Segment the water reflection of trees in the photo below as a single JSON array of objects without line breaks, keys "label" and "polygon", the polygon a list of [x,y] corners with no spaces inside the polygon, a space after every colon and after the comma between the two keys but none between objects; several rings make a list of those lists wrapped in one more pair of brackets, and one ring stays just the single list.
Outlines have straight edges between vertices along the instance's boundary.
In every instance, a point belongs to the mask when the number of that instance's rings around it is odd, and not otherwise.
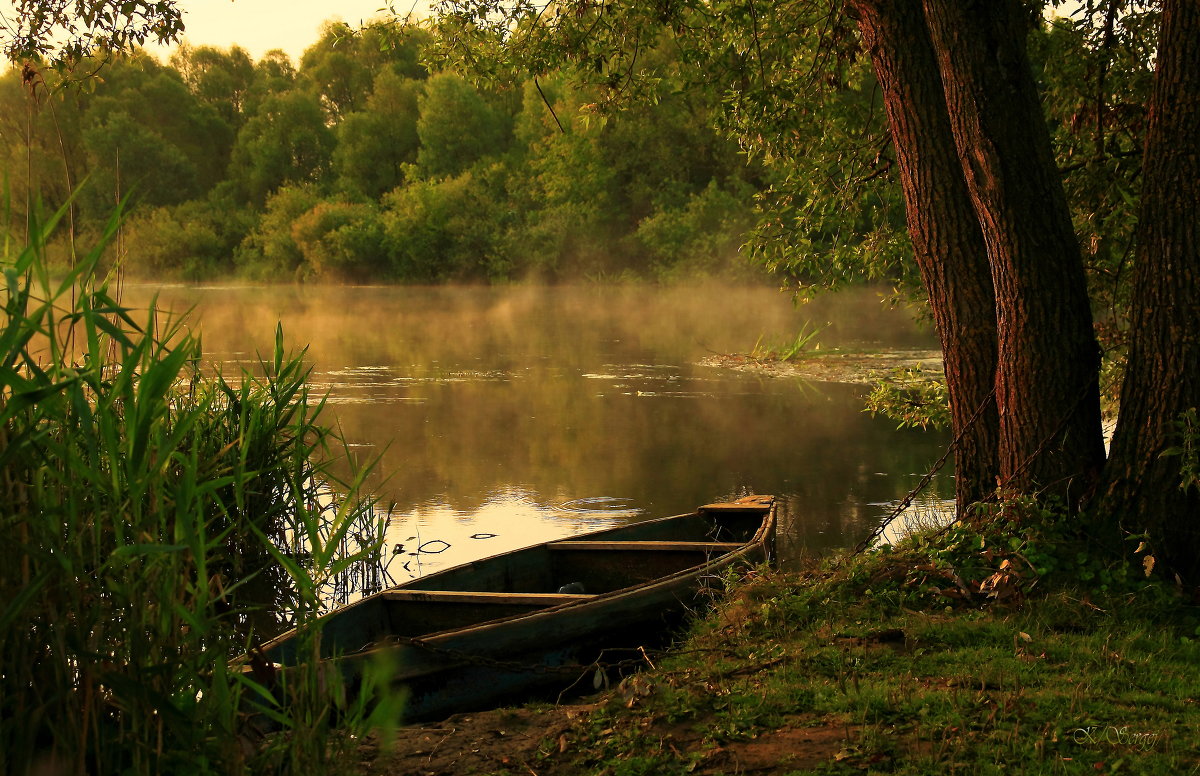
[{"label": "water reflection of trees", "polygon": [[445,504],[458,514],[472,514],[503,489],[522,488],[546,504],[587,496],[617,496],[632,500],[649,516],[687,511],[702,502],[752,490],[784,496],[786,541],[815,548],[850,542],[869,531],[886,510],[870,505],[900,498],[941,451],[945,440],[938,434],[902,431],[862,413],[860,387],[751,377],[693,365],[710,351],[747,349],[759,338],[782,341],[810,320],[824,327],[819,339],[825,347],[859,341],[876,348],[926,346],[930,340],[902,313],[886,309],[870,294],[795,308],[771,289],[519,288],[304,288],[178,291],[180,305],[198,299],[207,349],[217,360],[248,360],[259,345],[243,337],[280,317],[293,340],[307,343],[315,380],[333,390],[332,409],[349,441],[381,454],[377,492],[396,501],[401,513],[426,504]]}]

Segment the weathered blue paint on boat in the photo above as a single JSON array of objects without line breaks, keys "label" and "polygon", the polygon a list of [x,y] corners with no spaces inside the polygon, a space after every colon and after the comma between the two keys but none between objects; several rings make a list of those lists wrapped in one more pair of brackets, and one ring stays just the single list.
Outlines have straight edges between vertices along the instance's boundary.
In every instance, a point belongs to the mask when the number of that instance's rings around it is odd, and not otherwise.
[{"label": "weathered blue paint on boat", "polygon": [[[352,687],[367,660],[387,658],[393,682],[409,691],[405,720],[428,719],[463,710],[489,706],[535,687],[565,687],[575,682],[601,648],[650,646],[661,632],[697,606],[702,590],[731,566],[773,560],[776,511],[771,496],[753,496],[733,502],[701,506],[696,512],[598,531],[479,560],[414,580],[365,598],[319,619],[322,654],[340,667]],[[263,646],[266,659],[285,666],[296,662],[297,634],[291,630]],[[561,588],[579,583],[585,593],[559,593]]]}]

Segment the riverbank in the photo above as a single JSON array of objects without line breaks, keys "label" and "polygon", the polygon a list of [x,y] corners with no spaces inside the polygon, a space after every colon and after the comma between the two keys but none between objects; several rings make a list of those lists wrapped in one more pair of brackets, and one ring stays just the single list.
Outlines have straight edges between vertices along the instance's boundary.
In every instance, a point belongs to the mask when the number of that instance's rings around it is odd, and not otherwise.
[{"label": "riverbank", "polygon": [[[1058,583],[1063,577],[1029,545],[1016,549],[972,534],[970,551],[963,552],[965,534],[928,546],[836,560],[799,572],[755,571],[670,655],[650,657],[655,667],[624,679],[616,688],[578,705],[539,705],[461,715],[437,724],[401,730],[390,754],[373,742],[361,748],[357,772],[374,776],[418,774],[647,774],[1013,773],[1034,774],[1194,773],[1200,765],[1200,653],[1194,607],[1184,606],[1168,585],[1126,575],[1113,565],[1088,589]],[[1095,559],[1084,558],[1075,570],[1096,568]]]},{"label": "riverbank", "polygon": [[816,381],[864,384],[869,385],[893,375],[899,370],[917,370],[932,379],[943,375],[943,364],[940,350],[903,350],[899,349],[874,352],[833,350],[825,351],[810,351],[797,358],[757,357],[752,354],[713,354],[701,360],[701,365],[775,377],[792,377]]}]

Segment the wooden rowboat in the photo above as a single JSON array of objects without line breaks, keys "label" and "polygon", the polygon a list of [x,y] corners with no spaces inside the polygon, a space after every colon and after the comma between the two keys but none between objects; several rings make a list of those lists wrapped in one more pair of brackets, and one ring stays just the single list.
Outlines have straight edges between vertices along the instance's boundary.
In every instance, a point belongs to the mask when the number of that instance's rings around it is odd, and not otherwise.
[{"label": "wooden rowboat", "polygon": [[[458,711],[484,708],[536,689],[557,691],[576,681],[602,648],[653,646],[667,628],[678,623],[701,602],[703,589],[718,586],[721,573],[730,567],[770,561],[774,556],[775,506],[771,496],[752,496],[729,503],[709,504],[691,513],[607,529],[486,558],[419,578],[371,595],[318,619],[322,656],[334,660],[353,689],[366,661],[387,658],[393,681],[408,692],[404,721],[438,718]],[[298,634],[291,630],[262,646],[265,659],[286,668],[297,661]]]}]

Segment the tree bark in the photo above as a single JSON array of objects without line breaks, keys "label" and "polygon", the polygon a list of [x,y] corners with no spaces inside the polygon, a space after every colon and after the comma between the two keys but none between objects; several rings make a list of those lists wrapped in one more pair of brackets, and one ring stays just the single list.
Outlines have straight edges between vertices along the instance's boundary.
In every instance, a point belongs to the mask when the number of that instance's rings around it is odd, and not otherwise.
[{"label": "tree bark", "polygon": [[920,0],[851,0],[850,4],[882,90],[905,201],[909,234],[941,342],[956,445],[956,503],[959,516],[964,516],[966,507],[993,494],[997,485],[999,424],[993,393],[997,357],[995,303],[986,248],[958,158],[937,63]]},{"label": "tree bark", "polygon": [[1131,309],[1129,353],[1110,459],[1106,467],[1103,512],[1130,526],[1149,530],[1153,554],[1170,568],[1193,581],[1200,580],[1200,489],[1182,489],[1181,457],[1163,453],[1179,440],[1174,423],[1185,409],[1200,407],[1200,137],[1200,5],[1193,0],[1166,0],[1163,6],[1160,39],[1143,162],[1143,181],[1136,246],[1136,264]]},{"label": "tree bark", "polygon": [[1002,486],[1012,491],[1058,498],[1067,508],[1076,508],[1093,490],[1104,461],[1098,390],[1099,348],[1094,335],[1083,264],[1025,47],[1029,18],[1020,0],[924,0],[925,16],[938,58],[950,120],[966,183],[987,245],[997,303],[998,361],[996,391],[1000,433],[999,464]]}]

